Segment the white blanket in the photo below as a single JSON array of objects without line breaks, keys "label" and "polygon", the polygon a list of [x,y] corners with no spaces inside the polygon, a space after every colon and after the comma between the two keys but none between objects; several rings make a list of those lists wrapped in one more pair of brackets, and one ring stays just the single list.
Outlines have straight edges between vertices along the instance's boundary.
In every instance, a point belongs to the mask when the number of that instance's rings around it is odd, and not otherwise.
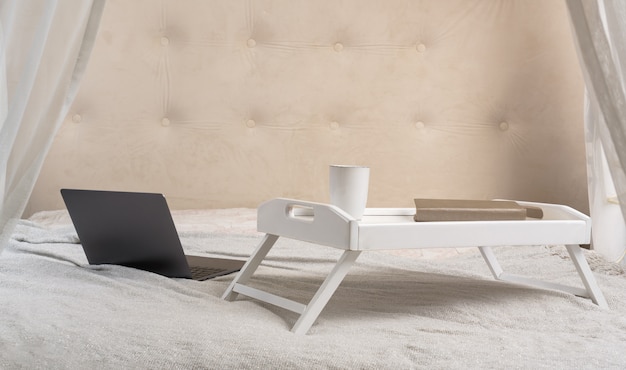
[{"label": "white blanket", "polygon": [[[25,220],[18,228],[10,245],[0,258],[0,368],[275,368],[528,368],[626,368],[626,276],[620,267],[606,262],[590,251],[585,253],[611,308],[605,311],[585,299],[558,292],[533,289],[494,281],[478,252],[464,253],[451,258],[429,260],[402,257],[378,252],[363,253],[307,335],[297,336],[288,331],[297,319],[296,314],[243,298],[230,303],[219,299],[233,275],[202,282],[169,278],[120,266],[88,266],[72,227],[49,229]],[[337,250],[281,238],[252,281],[257,286],[304,303],[309,300],[340,254]],[[560,283],[583,286],[563,247],[495,248],[504,269]],[[182,228],[181,239],[186,250],[191,253],[247,258],[262,237],[255,233],[224,233]]]}]

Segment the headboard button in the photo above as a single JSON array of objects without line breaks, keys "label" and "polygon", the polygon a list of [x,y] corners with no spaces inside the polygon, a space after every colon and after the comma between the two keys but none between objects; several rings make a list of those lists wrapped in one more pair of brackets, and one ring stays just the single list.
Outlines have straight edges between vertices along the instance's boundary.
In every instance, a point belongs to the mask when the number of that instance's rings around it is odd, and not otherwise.
[{"label": "headboard button", "polygon": [[81,115],[77,114],[74,114],[72,117],[72,121],[75,123],[79,123],[83,120],[82,119]]},{"label": "headboard button", "polygon": [[505,131],[509,129],[509,123],[505,121],[504,121],[499,124],[499,126],[500,130]]},{"label": "headboard button", "polygon": [[254,128],[256,126],[256,122],[254,120],[250,119],[246,122],[246,126],[249,128]]},{"label": "headboard button", "polygon": [[416,50],[419,52],[425,52],[426,50],[426,45],[422,43],[421,43],[416,46]]},{"label": "headboard button", "polygon": [[169,126],[171,123],[169,119],[167,118],[163,118],[161,122],[161,125],[165,127]]},{"label": "headboard button", "polygon": [[256,41],[253,39],[251,38],[247,40],[247,46],[250,48],[254,48],[256,45]]},{"label": "headboard button", "polygon": [[341,43],[338,42],[334,44],[333,48],[336,52],[340,52],[342,51],[344,47],[342,43]]},{"label": "headboard button", "polygon": [[160,42],[160,43],[162,46],[166,46],[169,45],[169,38],[165,37],[161,37]]},{"label": "headboard button", "polygon": [[339,123],[335,121],[334,121],[332,122],[331,122],[329,126],[331,128],[329,129],[335,130],[339,128]]},{"label": "headboard button", "polygon": [[415,123],[415,127],[418,129],[423,129],[425,126],[424,122],[420,121],[418,121]]}]

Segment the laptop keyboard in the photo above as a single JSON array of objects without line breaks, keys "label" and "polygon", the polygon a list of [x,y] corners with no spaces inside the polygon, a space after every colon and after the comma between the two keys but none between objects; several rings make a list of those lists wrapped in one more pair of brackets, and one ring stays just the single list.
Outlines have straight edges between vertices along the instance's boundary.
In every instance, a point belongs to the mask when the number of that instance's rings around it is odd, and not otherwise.
[{"label": "laptop keyboard", "polygon": [[191,274],[193,279],[205,278],[213,275],[217,276],[226,272],[228,271],[225,269],[220,268],[216,268],[197,266],[190,266],[190,268]]}]

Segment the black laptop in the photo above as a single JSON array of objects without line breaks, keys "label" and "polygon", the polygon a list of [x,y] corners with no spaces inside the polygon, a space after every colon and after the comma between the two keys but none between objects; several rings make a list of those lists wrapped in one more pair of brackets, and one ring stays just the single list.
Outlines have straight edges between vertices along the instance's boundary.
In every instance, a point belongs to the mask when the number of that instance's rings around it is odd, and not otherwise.
[{"label": "black laptop", "polygon": [[196,280],[205,280],[239,271],[245,262],[241,260],[185,255],[166,200],[162,194],[68,189],[62,189],[61,193],[89,263],[94,264],[111,264],[127,266],[175,278],[190,278]]}]

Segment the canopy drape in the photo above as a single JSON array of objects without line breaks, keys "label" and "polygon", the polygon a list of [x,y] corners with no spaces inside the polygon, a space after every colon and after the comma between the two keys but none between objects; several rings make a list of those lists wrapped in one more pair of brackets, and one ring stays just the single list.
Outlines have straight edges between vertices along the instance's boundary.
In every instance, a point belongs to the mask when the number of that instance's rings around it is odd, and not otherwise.
[{"label": "canopy drape", "polygon": [[574,38],[576,44],[587,91],[586,97],[585,116],[589,181],[590,214],[593,222],[592,233],[594,249],[612,261],[623,262],[626,246],[626,227],[623,216],[626,212],[626,68],[626,2],[619,0],[567,0]]},{"label": "canopy drape", "polygon": [[77,92],[79,83],[88,62],[106,0],[0,0],[0,252],[13,231],[14,223],[21,217],[52,141]]}]

